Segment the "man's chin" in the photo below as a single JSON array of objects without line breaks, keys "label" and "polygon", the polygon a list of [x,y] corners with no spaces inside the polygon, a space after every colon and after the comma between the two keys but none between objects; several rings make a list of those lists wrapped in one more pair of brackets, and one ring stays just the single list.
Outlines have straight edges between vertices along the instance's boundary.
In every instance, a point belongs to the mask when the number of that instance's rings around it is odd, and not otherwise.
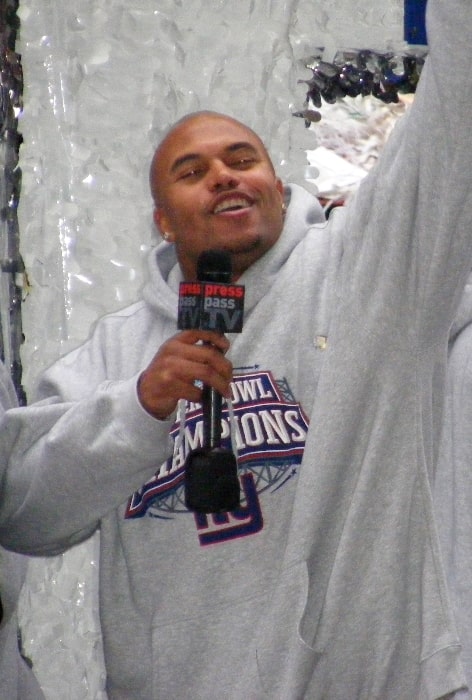
[{"label": "man's chin", "polygon": [[254,261],[264,253],[262,242],[259,237],[255,237],[251,240],[239,241],[225,241],[221,247],[221,249],[229,253],[232,258],[248,258]]},{"label": "man's chin", "polygon": [[222,248],[231,255],[233,267],[233,276],[238,277],[261,258],[266,253],[269,248],[262,245],[260,239],[259,241],[255,241],[250,245],[230,246]]}]

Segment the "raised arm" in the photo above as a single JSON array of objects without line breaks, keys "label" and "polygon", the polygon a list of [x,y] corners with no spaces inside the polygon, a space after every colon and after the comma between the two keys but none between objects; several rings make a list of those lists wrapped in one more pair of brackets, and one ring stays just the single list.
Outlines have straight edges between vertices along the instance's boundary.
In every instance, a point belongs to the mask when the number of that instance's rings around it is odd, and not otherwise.
[{"label": "raised arm", "polygon": [[[345,283],[354,303],[369,310],[373,326],[381,330],[384,323],[394,324],[397,337],[406,337],[417,346],[427,346],[444,336],[464,285],[472,255],[472,184],[470,176],[472,157],[472,131],[469,124],[472,99],[472,81],[470,69],[470,33],[472,25],[472,4],[467,0],[429,1],[427,19],[429,53],[413,104],[392,134],[377,167],[363,183],[345,224]],[[375,309],[382,309],[382,317],[371,316]],[[388,304],[392,312],[387,317],[384,312]],[[374,294],[379,301],[375,306],[371,303]]]}]

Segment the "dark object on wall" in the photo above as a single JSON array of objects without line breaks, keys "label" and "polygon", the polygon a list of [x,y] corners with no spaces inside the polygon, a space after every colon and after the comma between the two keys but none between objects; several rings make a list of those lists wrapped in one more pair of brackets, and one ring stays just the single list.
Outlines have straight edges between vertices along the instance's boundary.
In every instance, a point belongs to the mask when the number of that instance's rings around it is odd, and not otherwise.
[{"label": "dark object on wall", "polygon": [[414,45],[427,45],[427,37],[425,23],[425,15],[427,0],[405,0],[404,13],[404,38],[407,43]]},{"label": "dark object on wall", "polygon": [[0,161],[2,165],[0,169],[0,360],[7,364],[12,376],[20,404],[25,404],[25,395],[21,384],[22,370],[20,355],[20,347],[23,341],[21,314],[21,306],[25,276],[23,263],[19,250],[19,230],[17,212],[21,188],[21,170],[19,166],[19,152],[23,137],[18,131],[18,118],[22,110],[23,80],[21,57],[15,50],[17,35],[20,25],[20,21],[17,12],[19,4],[18,0],[0,0]]}]

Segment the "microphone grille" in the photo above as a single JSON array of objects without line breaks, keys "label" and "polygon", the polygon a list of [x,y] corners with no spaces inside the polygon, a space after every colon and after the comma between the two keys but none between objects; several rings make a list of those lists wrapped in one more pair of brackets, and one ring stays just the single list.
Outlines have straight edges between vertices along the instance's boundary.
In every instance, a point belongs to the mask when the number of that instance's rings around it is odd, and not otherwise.
[{"label": "microphone grille", "polygon": [[202,252],[199,256],[197,263],[197,280],[202,282],[231,283],[232,270],[231,257],[226,251],[215,249],[211,249]]}]

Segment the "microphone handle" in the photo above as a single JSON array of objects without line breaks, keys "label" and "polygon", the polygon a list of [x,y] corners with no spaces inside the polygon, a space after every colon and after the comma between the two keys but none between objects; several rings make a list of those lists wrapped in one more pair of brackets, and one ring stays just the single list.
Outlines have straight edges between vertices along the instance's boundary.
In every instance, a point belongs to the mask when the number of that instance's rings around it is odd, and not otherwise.
[{"label": "microphone handle", "polygon": [[212,449],[221,447],[221,420],[222,396],[215,390],[211,387],[204,385],[202,391],[203,425],[203,447]]}]

